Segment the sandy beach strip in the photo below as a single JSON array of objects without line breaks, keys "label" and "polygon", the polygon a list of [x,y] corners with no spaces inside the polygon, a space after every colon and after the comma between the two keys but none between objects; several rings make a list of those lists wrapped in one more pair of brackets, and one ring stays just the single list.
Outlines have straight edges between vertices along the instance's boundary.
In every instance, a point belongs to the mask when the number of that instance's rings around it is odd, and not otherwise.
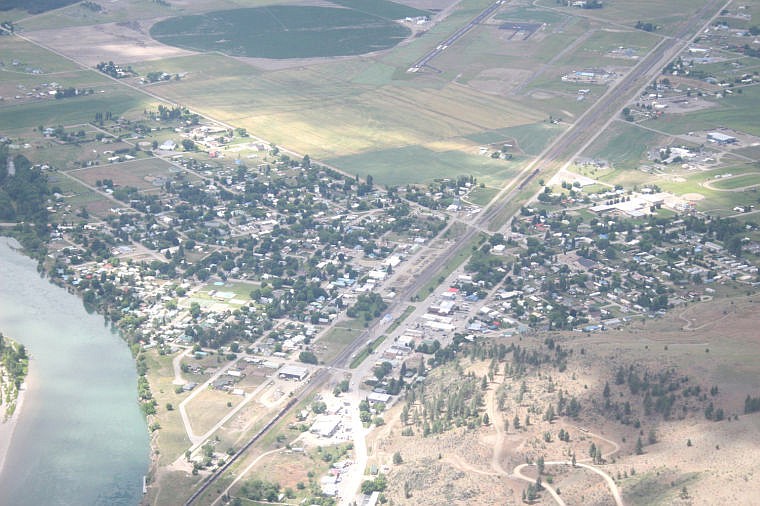
[{"label": "sandy beach strip", "polygon": [[16,406],[13,414],[8,420],[4,421],[0,417],[0,474],[2,474],[7,454],[10,447],[15,429],[20,415],[27,390],[27,382],[25,381],[20,387],[16,401]]}]

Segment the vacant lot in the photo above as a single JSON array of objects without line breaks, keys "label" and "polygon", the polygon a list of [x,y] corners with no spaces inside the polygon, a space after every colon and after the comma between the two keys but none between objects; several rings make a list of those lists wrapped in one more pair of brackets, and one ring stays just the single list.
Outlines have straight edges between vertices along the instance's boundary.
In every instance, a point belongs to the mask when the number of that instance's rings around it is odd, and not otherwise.
[{"label": "vacant lot", "polygon": [[115,186],[131,186],[143,190],[155,188],[162,185],[165,178],[169,177],[174,166],[157,158],[146,159],[121,162],[100,166],[95,166],[70,172],[73,176],[91,185],[95,186],[97,182],[106,179],[112,180]]},{"label": "vacant lot", "polygon": [[320,362],[325,363],[330,363],[346,346],[354,341],[362,331],[357,324],[357,328],[341,327],[335,327],[322,337],[315,343],[315,348]]}]

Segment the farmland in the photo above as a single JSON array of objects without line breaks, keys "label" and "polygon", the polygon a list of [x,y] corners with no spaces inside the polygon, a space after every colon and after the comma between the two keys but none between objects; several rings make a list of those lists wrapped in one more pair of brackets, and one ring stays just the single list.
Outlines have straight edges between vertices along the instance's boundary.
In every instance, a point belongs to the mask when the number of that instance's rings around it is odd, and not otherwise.
[{"label": "farmland", "polygon": [[273,6],[251,9],[235,9],[167,19],[151,27],[151,35],[162,43],[197,51],[219,51],[228,55],[271,58],[304,58],[361,54],[391,47],[410,34],[409,29],[385,19],[349,9],[301,6]]}]

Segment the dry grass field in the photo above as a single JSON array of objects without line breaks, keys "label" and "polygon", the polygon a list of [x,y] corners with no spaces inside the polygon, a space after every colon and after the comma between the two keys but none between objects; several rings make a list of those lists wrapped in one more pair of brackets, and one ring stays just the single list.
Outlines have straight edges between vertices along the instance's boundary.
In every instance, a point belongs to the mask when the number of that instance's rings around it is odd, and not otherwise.
[{"label": "dry grass field", "polygon": [[71,171],[70,174],[90,185],[95,186],[97,181],[108,179],[112,180],[115,186],[130,186],[142,190],[146,190],[160,187],[163,181],[170,177],[174,166],[158,158],[145,159],[128,161],[96,166]]},{"label": "dry grass field", "polygon": [[[760,322],[757,295],[732,295],[674,310],[666,317],[640,322],[625,330],[598,334],[569,334],[556,341],[572,353],[563,372],[544,366],[517,379],[497,373],[484,392],[484,412],[489,414],[490,425],[474,429],[458,428],[424,437],[413,423],[414,436],[401,436],[402,401],[385,414],[386,424],[369,438],[370,463],[389,466],[390,497],[398,504],[477,504],[518,503],[528,483],[515,479],[515,467],[543,456],[546,461],[569,461],[574,452],[579,463],[590,464],[589,449],[592,443],[603,452],[605,461],[594,466],[612,478],[627,504],[751,504],[758,491],[752,480],[760,470],[760,463],[752,457],[760,448],[760,414],[743,414],[745,396],[760,394],[760,346],[755,329]],[[675,392],[677,408],[667,417],[641,412],[642,397],[615,383],[615,369],[631,367],[654,376],[672,370],[683,386],[700,387],[707,397],[704,401]],[[584,468],[546,464],[543,481],[550,480],[567,504],[614,504],[612,493],[601,477]],[[548,422],[541,417],[547,405],[555,400],[559,390],[580,400],[582,408],[578,418],[563,416]],[[624,424],[606,414],[602,406],[605,383],[611,385],[612,403],[629,402],[640,424]],[[425,390],[432,396],[449,382],[455,371],[446,366],[431,373]],[[472,372],[478,379],[489,370],[488,362],[463,360],[460,376]],[[514,343],[529,349],[541,350],[542,337],[525,337],[516,341],[496,339],[496,343]],[[708,402],[725,413],[722,421],[707,420],[703,412]],[[530,414],[530,425],[515,429],[512,418],[516,415],[522,420]],[[506,410],[499,410],[496,406],[501,389],[506,389]],[[571,434],[568,443],[557,440],[560,428]],[[551,496],[544,490],[539,503],[552,504]],[[522,470],[529,477],[537,477],[535,465]],[[394,452],[402,454],[403,464],[392,464]],[[636,440],[643,438],[643,453],[636,454]],[[706,392],[717,386],[715,396]]]}]

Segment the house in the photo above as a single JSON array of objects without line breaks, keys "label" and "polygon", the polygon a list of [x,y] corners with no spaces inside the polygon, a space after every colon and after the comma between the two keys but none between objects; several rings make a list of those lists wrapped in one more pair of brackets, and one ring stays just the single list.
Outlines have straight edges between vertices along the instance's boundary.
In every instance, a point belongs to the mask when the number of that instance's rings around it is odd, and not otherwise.
[{"label": "house", "polygon": [[368,395],[367,399],[369,403],[373,404],[378,403],[387,403],[392,397],[388,394],[373,392]]}]

